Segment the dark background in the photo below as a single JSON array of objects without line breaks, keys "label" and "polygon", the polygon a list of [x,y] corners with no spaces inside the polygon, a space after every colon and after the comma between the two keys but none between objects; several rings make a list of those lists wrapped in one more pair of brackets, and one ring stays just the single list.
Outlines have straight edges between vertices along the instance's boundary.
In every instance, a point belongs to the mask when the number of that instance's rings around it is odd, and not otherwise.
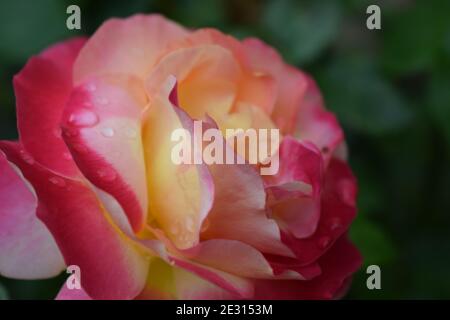
[{"label": "dark background", "polygon": [[[211,26],[238,37],[257,36],[277,48],[288,62],[301,68],[314,76],[323,92],[327,106],[336,113],[345,130],[350,151],[350,163],[359,181],[359,215],[351,229],[351,236],[364,255],[365,265],[357,274],[347,297],[369,299],[450,298],[450,38],[450,0],[393,0],[389,1],[359,0],[326,1],[262,0],[179,0],[76,1],[64,0],[0,0],[0,139],[13,139],[17,137],[12,76],[22,68],[29,57],[53,43],[81,33],[89,36],[106,19],[113,16],[126,16],[139,12],[159,12],[180,23],[193,28]],[[53,298],[64,280],[62,275],[57,279],[38,281],[23,281],[0,278],[0,298]],[[66,6],[78,3],[82,13],[82,32],[66,30]],[[366,287],[366,265],[376,264],[381,267],[382,289],[370,291]],[[371,31],[366,28],[366,7],[377,3],[381,8],[382,29]]]}]

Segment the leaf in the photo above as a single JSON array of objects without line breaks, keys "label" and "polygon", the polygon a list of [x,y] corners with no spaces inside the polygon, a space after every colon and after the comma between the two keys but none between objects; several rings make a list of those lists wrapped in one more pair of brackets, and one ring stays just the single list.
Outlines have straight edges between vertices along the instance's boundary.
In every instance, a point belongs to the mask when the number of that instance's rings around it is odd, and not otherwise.
[{"label": "leaf", "polygon": [[275,46],[282,51],[286,59],[290,62],[296,64],[304,64],[310,62],[320,54],[331,42],[336,36],[340,20],[340,9],[339,4],[335,1],[307,1],[301,2],[289,0],[272,0],[265,8],[263,19],[264,26],[272,37]]},{"label": "leaf", "polygon": [[410,123],[413,115],[411,110],[404,100],[391,84],[382,77],[372,65],[363,59],[349,57],[344,59],[339,59],[321,73],[318,77],[319,84],[323,91],[327,107],[336,112],[339,118],[345,126],[359,132],[374,135],[379,135],[403,128]]},{"label": "leaf", "polygon": [[0,300],[8,300],[9,298],[9,296],[5,287],[0,283]]},{"label": "leaf", "polygon": [[430,0],[414,2],[401,11],[386,18],[386,23],[382,26],[383,46],[382,56],[385,67],[391,72],[395,74],[400,73],[411,73],[425,70],[433,65],[444,43],[445,24],[448,26],[448,14],[450,11],[450,2],[445,0]]},{"label": "leaf", "polygon": [[434,74],[430,82],[428,92],[429,112],[433,120],[444,136],[449,144],[450,146],[450,80],[450,76],[441,73],[439,74]]},{"label": "leaf", "polygon": [[58,0],[42,0],[37,3],[33,3],[28,0],[16,0],[12,1],[0,1],[0,57],[8,61],[23,63],[27,59],[32,55],[37,53],[57,41],[64,39],[65,36],[76,33],[67,29],[66,24],[66,20],[68,16],[63,2]]},{"label": "leaf", "polygon": [[380,227],[376,224],[360,216],[359,215],[350,228],[350,237],[361,251],[365,265],[371,265],[373,264],[380,265],[388,263],[395,257],[395,249],[393,244]]}]

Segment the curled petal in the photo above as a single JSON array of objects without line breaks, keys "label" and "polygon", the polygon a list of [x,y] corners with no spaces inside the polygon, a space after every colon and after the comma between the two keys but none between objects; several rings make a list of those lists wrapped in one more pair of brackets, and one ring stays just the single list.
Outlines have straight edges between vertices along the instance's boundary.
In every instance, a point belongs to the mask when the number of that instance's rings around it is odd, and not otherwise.
[{"label": "curled petal", "polygon": [[307,86],[306,91],[301,103],[300,111],[297,116],[297,120],[293,135],[303,140],[307,140],[313,142],[322,153],[325,160],[325,164],[327,165],[332,157],[333,153],[342,142],[344,138],[344,134],[334,114],[325,110],[323,99],[316,84],[312,78],[307,77]]},{"label": "curled petal", "polygon": [[28,279],[46,278],[55,276],[65,268],[65,263],[52,235],[36,215],[37,201],[35,194],[16,166],[8,162],[4,154],[0,150],[0,258],[0,273],[6,277]]},{"label": "curled petal", "polygon": [[175,23],[170,21],[159,15],[135,15],[126,19],[110,19],[103,24],[89,40],[81,52],[75,64],[74,71],[74,80],[76,84],[79,84],[88,78],[95,76],[115,73],[133,75],[138,77],[143,80],[159,56],[168,44],[187,35],[188,31]]},{"label": "curled petal", "polygon": [[332,159],[330,163],[325,177],[324,188],[322,192],[321,205],[321,217],[315,233],[308,238],[300,239],[296,238],[286,232],[282,232],[282,239],[295,253],[299,262],[303,264],[308,264],[314,261],[326,252],[340,236],[344,234],[352,221],[356,215],[356,209],[355,205],[357,188],[355,179],[350,170],[347,164],[337,159]]},{"label": "curled petal", "polygon": [[85,39],[77,38],[56,45],[48,49],[39,55],[30,59],[26,66],[14,78],[14,86],[17,104],[17,112],[18,126],[21,142],[35,160],[57,173],[71,177],[76,177],[80,173],[69,156],[69,152],[61,137],[60,122],[64,107],[70,95],[72,88],[72,67],[79,51],[85,43]]},{"label": "curled petal", "polygon": [[255,299],[330,299],[339,297],[343,288],[348,284],[348,280],[354,272],[358,270],[362,263],[362,259],[358,251],[345,236],[337,241],[334,245],[318,262],[323,271],[321,275],[309,281],[281,281],[259,280],[255,282]]},{"label": "curled petal", "polygon": [[295,125],[295,120],[300,111],[301,102],[306,91],[307,83],[307,78],[302,72],[290,66],[286,65],[277,52],[266,44],[257,39],[249,38],[242,42],[250,61],[252,69],[256,72],[270,75],[274,78],[278,85],[278,92],[275,106],[271,115],[274,122],[280,129],[283,134],[289,134],[293,132]]},{"label": "curled petal", "polygon": [[146,95],[139,81],[131,77],[103,77],[90,80],[74,90],[63,115],[62,122],[63,137],[70,149],[73,157],[78,166],[85,176],[96,186],[114,196],[123,208],[133,228],[137,232],[142,229],[146,221],[148,205],[144,155],[141,136],[141,113],[147,102]]},{"label": "curled petal", "polygon": [[268,205],[273,215],[279,222],[283,229],[289,232],[294,236],[298,238],[305,238],[311,236],[315,231],[320,218],[320,208],[321,188],[323,172],[323,162],[321,154],[313,145],[308,145],[289,136],[284,138],[280,146],[279,152],[280,162],[280,168],[277,174],[273,176],[266,176],[265,180],[267,188],[268,198]]},{"label": "curled petal", "polygon": [[[186,49],[195,47],[210,46],[212,45],[220,47],[231,53],[234,59],[239,65],[242,72],[236,82],[238,88],[233,109],[235,111],[238,104],[248,104],[259,108],[269,115],[272,112],[275,105],[275,101],[277,97],[277,84],[274,78],[269,74],[259,72],[253,69],[249,58],[243,45],[239,41],[232,37],[224,34],[217,30],[208,28],[205,28],[194,31],[186,37],[172,43],[167,51],[168,53],[182,48]],[[215,114],[209,112],[210,116]]]},{"label": "curled petal", "polygon": [[249,278],[286,279],[305,279],[299,269],[294,270],[287,267],[283,270],[280,268],[274,269],[262,253],[251,246],[239,241],[219,239],[213,239],[201,242],[198,246],[181,252],[185,258],[219,270],[240,276]]},{"label": "curled petal", "polygon": [[[247,164],[236,164],[232,165],[220,164],[212,164],[208,166],[214,181],[215,191],[214,204],[208,216],[208,227],[202,232],[202,238],[207,239],[223,239],[238,240],[254,247],[264,253],[270,253],[288,256],[292,256],[292,252],[281,242],[280,235],[280,231],[276,222],[266,216],[266,195],[261,177],[251,165]],[[225,149],[231,148],[224,142]],[[224,154],[231,151],[225,150]]]},{"label": "curled petal", "polygon": [[[215,288],[210,284],[213,284],[222,290],[218,291],[223,295],[224,294],[223,289],[230,296],[245,298],[250,298],[254,295],[253,284],[251,280],[236,276],[230,274],[222,271],[179,258],[172,258],[172,260],[176,266],[180,268],[183,272],[179,274],[180,278],[176,278],[175,280],[177,284],[180,298],[193,299],[205,298],[208,296],[198,296],[198,291],[206,285],[211,289]],[[186,277],[192,274],[198,277]],[[200,288],[191,287],[200,284]],[[192,294],[193,291],[195,295]]]},{"label": "curled petal", "polygon": [[177,80],[179,104],[192,118],[203,118],[206,113],[218,117],[228,113],[231,109],[237,92],[237,85],[241,72],[240,68],[232,55],[228,50],[216,45],[204,45],[191,48],[184,48],[173,51],[169,53],[161,59],[149,75],[146,81],[146,87],[151,98],[156,95],[161,91],[161,87],[169,76],[174,76]]},{"label": "curled petal", "polygon": [[2,142],[0,146],[10,161],[14,162],[21,170],[36,192],[40,207],[39,218],[43,221],[54,237],[61,251],[67,265],[79,265],[81,272],[81,283],[84,289],[94,299],[132,299],[143,289],[148,269],[148,260],[144,251],[122,233],[118,227],[113,224],[110,217],[94,193],[85,182],[68,179],[54,174],[36,163],[32,165],[24,161],[21,157],[21,147],[17,144]]},{"label": "curled petal", "polygon": [[186,300],[201,299],[205,300],[212,299],[233,299],[245,297],[251,297],[253,293],[251,283],[248,281],[217,271],[208,270],[200,266],[195,266],[190,263],[180,261],[171,263],[160,259],[153,259],[151,263],[146,286],[137,299],[179,299]]},{"label": "curled petal", "polygon": [[212,205],[214,189],[210,175],[203,164],[177,164],[172,161],[172,148],[175,143],[171,140],[174,130],[191,131],[185,128],[186,122],[193,122],[181,109],[175,107],[169,100],[169,96],[175,83],[170,81],[168,90],[154,97],[146,115],[144,130],[145,157],[147,168],[147,175],[150,209],[150,219],[154,219],[157,225],[163,229],[171,240],[180,248],[192,247],[198,243],[201,226]]}]

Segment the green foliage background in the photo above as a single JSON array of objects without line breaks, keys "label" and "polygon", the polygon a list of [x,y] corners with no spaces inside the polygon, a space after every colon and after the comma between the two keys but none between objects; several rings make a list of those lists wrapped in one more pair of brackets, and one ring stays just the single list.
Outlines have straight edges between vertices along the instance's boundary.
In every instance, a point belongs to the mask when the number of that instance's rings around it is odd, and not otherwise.
[{"label": "green foliage background", "polygon": [[[276,47],[288,61],[313,75],[320,85],[328,107],[337,114],[345,130],[350,150],[350,162],[359,181],[359,215],[351,230],[351,236],[364,255],[365,265],[356,276],[347,298],[377,299],[382,298],[450,298],[450,28],[450,0],[397,0],[385,1],[363,0],[321,1],[269,0],[126,0],[93,1],[47,0],[1,0],[0,6],[0,138],[5,139],[17,138],[12,79],[29,57],[55,42],[80,33],[90,35],[106,19],[112,16],[127,16],[137,12],[157,12],[192,28],[211,26],[238,37],[257,36]],[[39,281],[23,281],[0,278],[0,298],[53,298],[64,280],[62,275],[55,279]],[[66,6],[77,3],[82,9],[82,32],[69,31],[65,28]],[[371,264],[380,264],[382,272],[382,290],[369,291],[366,287],[365,267]],[[369,31],[366,27],[366,7],[371,4],[379,4],[382,12],[382,30]]]}]

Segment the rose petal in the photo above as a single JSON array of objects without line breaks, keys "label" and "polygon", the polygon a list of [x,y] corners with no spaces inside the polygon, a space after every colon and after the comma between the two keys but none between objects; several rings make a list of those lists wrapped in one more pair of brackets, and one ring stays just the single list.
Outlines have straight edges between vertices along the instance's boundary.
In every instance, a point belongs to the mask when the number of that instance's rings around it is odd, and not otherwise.
[{"label": "rose petal", "polygon": [[150,97],[156,96],[169,76],[173,76],[177,79],[178,85],[178,90],[179,106],[185,110],[191,117],[199,119],[204,117],[206,113],[218,117],[228,113],[231,109],[237,92],[237,86],[241,72],[239,66],[230,52],[222,47],[215,45],[204,45],[191,48],[184,48],[173,51],[164,56],[158,63],[152,71],[146,81],[146,87]]},{"label": "rose petal", "polygon": [[46,227],[38,218],[36,214],[37,201],[33,191],[24,179],[18,168],[7,161],[5,156],[0,150],[0,258],[0,273],[4,276],[12,278],[29,279],[47,278],[55,276],[65,268],[65,264],[60,252],[52,236]]},{"label": "rose petal", "polygon": [[175,83],[171,82],[166,91],[154,97],[146,115],[144,131],[145,156],[147,167],[147,174],[150,209],[150,215],[176,245],[180,248],[187,248],[197,244],[202,223],[210,209],[212,204],[214,189],[209,172],[205,171],[204,165],[187,164],[177,165],[172,160],[172,148],[175,144],[171,140],[172,132],[177,129],[185,129],[185,122],[189,120],[187,114],[184,114],[184,119],[180,118],[181,110],[177,110],[168,99]]},{"label": "rose petal", "polygon": [[284,230],[288,231],[298,238],[305,238],[311,236],[315,231],[320,218],[320,203],[323,166],[323,161],[320,152],[312,145],[297,140],[287,135],[283,140],[280,146],[279,152],[280,162],[280,168],[277,174],[273,176],[265,176],[265,180],[267,187],[269,206],[273,215],[280,223]]},{"label": "rose petal", "polygon": [[14,77],[14,86],[17,104],[17,116],[20,139],[26,149],[39,163],[60,174],[71,177],[78,175],[78,170],[69,156],[69,151],[61,138],[60,121],[63,110],[72,89],[72,68],[74,61],[85,42],[85,39],[76,38],[51,47],[39,55],[30,59],[21,72]]},{"label": "rose petal", "polygon": [[214,239],[201,242],[197,247],[182,251],[183,256],[188,259],[210,267],[243,277],[254,278],[304,279],[301,274],[289,272],[288,268],[282,271],[275,273],[271,265],[259,251],[247,244],[235,240]]},{"label": "rose petal", "polygon": [[336,242],[332,248],[325,255],[319,259],[319,263],[322,269],[322,275],[309,281],[281,281],[259,280],[255,282],[255,299],[331,299],[337,297],[341,292],[341,288],[347,284],[349,277],[361,267],[362,259],[358,251],[345,236]]},{"label": "rose petal", "polygon": [[143,289],[148,269],[148,260],[144,251],[122,233],[118,227],[113,224],[111,219],[95,195],[85,182],[72,180],[54,174],[36,163],[32,165],[24,161],[20,155],[23,151],[18,144],[3,141],[0,146],[10,160],[20,168],[24,175],[33,186],[39,200],[39,217],[46,225],[54,237],[63,255],[67,265],[79,265],[81,272],[81,284],[88,294],[94,299],[132,299]]},{"label": "rose petal", "polygon": [[307,81],[307,85],[306,92],[301,103],[300,111],[297,117],[297,121],[294,133],[295,136],[303,140],[308,140],[314,143],[324,156],[326,166],[327,165],[333,153],[342,142],[344,138],[344,134],[334,114],[325,110],[323,99],[315,82],[311,77],[306,77]]},{"label": "rose petal", "polygon": [[[223,164],[210,164],[208,168],[214,181],[215,191],[214,204],[208,216],[208,227],[202,232],[202,239],[215,239],[219,238],[223,239],[238,240],[250,245],[261,251],[261,252],[292,256],[292,252],[280,241],[280,231],[276,222],[266,216],[266,196],[261,177],[252,166],[245,164],[235,164],[231,165]],[[229,152],[234,153],[225,141],[224,144],[224,156]],[[217,124],[213,125],[217,128]]]},{"label": "rose petal", "polygon": [[84,81],[84,80],[93,76],[103,75],[112,73],[133,75],[139,77],[143,80],[161,53],[169,43],[187,35],[188,31],[175,23],[166,19],[159,15],[153,15],[135,15],[126,19],[111,19],[105,22],[89,40],[81,52],[75,64],[74,71],[74,80],[77,85]]},{"label": "rose petal", "polygon": [[308,264],[314,261],[326,252],[339,237],[345,232],[356,215],[356,210],[355,203],[357,188],[355,179],[348,165],[340,160],[336,159],[332,159],[329,165],[325,178],[321,202],[321,217],[315,233],[310,237],[302,239],[298,239],[282,231],[282,239],[295,253],[300,263],[304,264]]},{"label": "rose petal", "polygon": [[74,90],[64,112],[62,120],[63,137],[70,149],[73,157],[78,166],[85,176],[96,186],[114,196],[124,209],[135,232],[139,232],[146,222],[148,205],[144,155],[141,134],[141,114],[147,102],[145,92],[140,82],[136,78],[123,76],[109,77],[90,79]]},{"label": "rose petal", "polygon": [[[194,273],[170,264],[160,259],[154,259],[151,264],[148,278],[146,286],[137,299],[180,299],[184,300],[195,299],[231,299],[240,297],[239,293],[235,293],[234,284],[239,288],[239,284],[244,284],[249,285],[249,282],[244,281],[238,282],[236,277],[231,276],[227,277],[222,273],[222,277],[218,275],[214,275],[214,279],[223,285],[228,282],[225,286],[233,291],[230,291],[223,288],[205,279]],[[196,268],[197,273],[207,274],[208,277],[214,274],[199,267]],[[252,290],[243,286],[245,295],[251,296]],[[190,264],[186,264],[191,268]]]},{"label": "rose petal", "polygon": [[65,282],[55,299],[56,300],[92,300],[92,298],[82,289],[69,289],[66,284]]},{"label": "rose petal", "polygon": [[275,123],[280,129],[283,134],[289,134],[294,130],[296,117],[300,111],[301,102],[306,91],[307,83],[306,76],[298,70],[286,64],[274,49],[257,39],[249,38],[242,42],[248,56],[254,72],[268,74],[274,78],[278,85],[278,93],[276,102],[272,114],[272,118]]},{"label": "rose petal", "polygon": [[183,48],[201,47],[207,45],[215,45],[223,48],[230,52],[243,71],[238,82],[238,89],[234,107],[234,111],[238,104],[248,104],[259,108],[269,115],[275,106],[275,101],[277,97],[277,84],[274,78],[268,74],[261,73],[252,69],[249,59],[243,45],[233,37],[224,34],[217,30],[208,28],[205,28],[194,31],[186,37],[172,43],[170,45],[167,52]]},{"label": "rose petal", "polygon": [[[199,291],[203,291],[205,286],[211,289],[218,289],[211,285],[212,284],[222,289],[220,292],[222,299],[225,292],[227,296],[231,296],[243,298],[251,298],[254,294],[252,281],[241,277],[235,276],[225,272],[189,261],[178,258],[172,258],[172,260],[180,270],[176,270],[175,277],[175,281],[180,299],[192,299],[207,298],[207,295],[198,296]],[[191,274],[198,276],[192,278]],[[214,295],[209,298],[213,299]]]}]

